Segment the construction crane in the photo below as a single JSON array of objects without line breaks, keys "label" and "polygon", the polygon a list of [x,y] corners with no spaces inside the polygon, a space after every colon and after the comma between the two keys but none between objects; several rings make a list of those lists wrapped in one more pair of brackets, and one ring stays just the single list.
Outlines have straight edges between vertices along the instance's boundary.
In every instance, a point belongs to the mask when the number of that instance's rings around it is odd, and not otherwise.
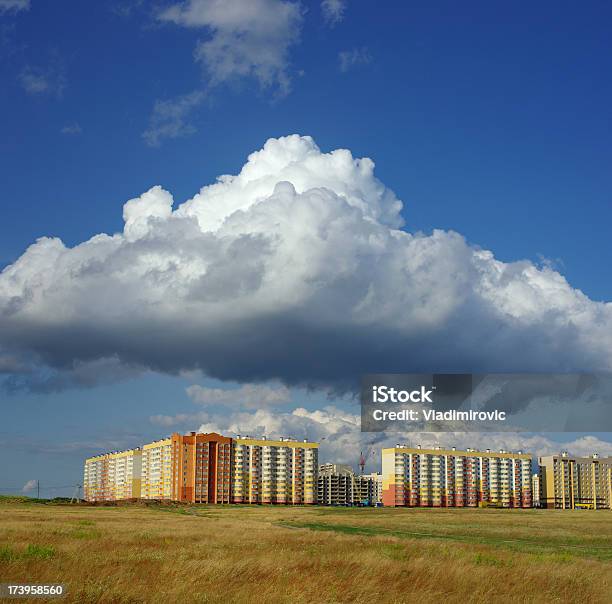
[{"label": "construction crane", "polygon": [[369,458],[376,454],[376,451],[372,450],[372,449],[369,445],[365,453],[361,450],[359,461],[360,473],[362,476],[365,472],[365,466]]}]

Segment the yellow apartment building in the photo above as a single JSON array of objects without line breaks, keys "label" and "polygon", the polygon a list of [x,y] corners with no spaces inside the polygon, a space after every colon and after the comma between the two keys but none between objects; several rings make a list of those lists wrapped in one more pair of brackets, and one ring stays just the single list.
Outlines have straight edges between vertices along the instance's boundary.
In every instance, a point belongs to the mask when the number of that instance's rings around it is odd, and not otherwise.
[{"label": "yellow apartment building", "polygon": [[317,500],[318,443],[283,438],[279,440],[257,439],[239,435],[232,443],[232,457],[231,490],[233,503],[293,504],[315,504]]},{"label": "yellow apartment building", "polygon": [[488,506],[518,508],[532,507],[531,483],[531,456],[522,452],[514,453],[503,450],[497,453],[487,450],[483,452],[470,448],[460,452],[456,448],[444,449],[438,446],[431,448],[412,447],[399,444],[395,447],[382,449],[382,500],[385,506],[430,507],[483,507]]},{"label": "yellow apartment building", "polygon": [[571,457],[567,451],[556,455],[544,456],[539,458],[540,473],[540,497],[541,507],[553,509],[612,509],[612,457],[601,458],[596,452],[589,457]]},{"label": "yellow apartment building", "polygon": [[111,501],[141,497],[141,482],[142,452],[140,448],[108,453],[86,459],[84,466],[84,498],[89,501]]},{"label": "yellow apartment building", "polygon": [[178,470],[176,457],[173,453],[173,438],[169,437],[146,444],[142,448],[142,475],[141,498],[146,499],[174,499],[177,494],[178,486],[174,476]]}]

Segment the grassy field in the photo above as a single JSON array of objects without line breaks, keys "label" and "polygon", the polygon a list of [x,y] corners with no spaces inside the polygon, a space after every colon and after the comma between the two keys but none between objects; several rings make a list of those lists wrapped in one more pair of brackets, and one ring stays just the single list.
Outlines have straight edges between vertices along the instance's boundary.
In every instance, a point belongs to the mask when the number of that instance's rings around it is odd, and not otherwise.
[{"label": "grassy field", "polygon": [[57,602],[289,602],[293,603],[482,602],[612,602],[612,512],[600,511],[377,509],[182,506],[136,505],[117,507],[92,507],[77,505],[51,505],[0,500],[0,581],[51,583],[66,583],[69,594]]}]

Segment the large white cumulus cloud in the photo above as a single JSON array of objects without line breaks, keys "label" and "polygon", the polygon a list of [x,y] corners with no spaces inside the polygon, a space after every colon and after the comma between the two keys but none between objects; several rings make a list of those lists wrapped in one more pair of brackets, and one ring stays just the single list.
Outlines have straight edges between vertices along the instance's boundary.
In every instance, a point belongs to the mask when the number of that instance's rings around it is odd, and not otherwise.
[{"label": "large white cumulus cloud", "polygon": [[[347,149],[323,154],[310,137],[292,136],[269,140],[261,150],[253,153],[237,176],[223,176],[174,210],[172,195],[157,185],[124,205],[124,233],[97,236],[71,249],[55,238],[41,238],[0,274],[0,358],[11,359],[5,370],[14,383],[57,384],[57,372],[67,376],[90,363],[171,372],[194,369],[222,379],[253,381],[277,378],[286,383],[352,388],[361,372],[472,370],[612,370],[612,304],[593,302],[552,269],[526,262],[499,262],[491,252],[469,245],[459,233],[436,230],[430,235],[402,231],[401,204],[393,192],[375,177],[371,159],[355,159]],[[32,367],[46,367],[45,376],[32,377]]]}]

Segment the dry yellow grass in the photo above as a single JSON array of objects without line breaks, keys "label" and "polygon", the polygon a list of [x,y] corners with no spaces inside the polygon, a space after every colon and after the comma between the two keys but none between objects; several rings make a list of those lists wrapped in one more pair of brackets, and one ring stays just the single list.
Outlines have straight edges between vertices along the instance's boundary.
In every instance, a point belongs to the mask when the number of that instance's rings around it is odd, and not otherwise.
[{"label": "dry yellow grass", "polygon": [[612,512],[576,512],[488,510],[419,510],[258,507],[152,506],[96,507],[10,503],[0,504],[0,581],[48,583],[62,582],[68,586],[68,594],[57,602],[242,602],[301,603],[506,602],[612,602]]}]

